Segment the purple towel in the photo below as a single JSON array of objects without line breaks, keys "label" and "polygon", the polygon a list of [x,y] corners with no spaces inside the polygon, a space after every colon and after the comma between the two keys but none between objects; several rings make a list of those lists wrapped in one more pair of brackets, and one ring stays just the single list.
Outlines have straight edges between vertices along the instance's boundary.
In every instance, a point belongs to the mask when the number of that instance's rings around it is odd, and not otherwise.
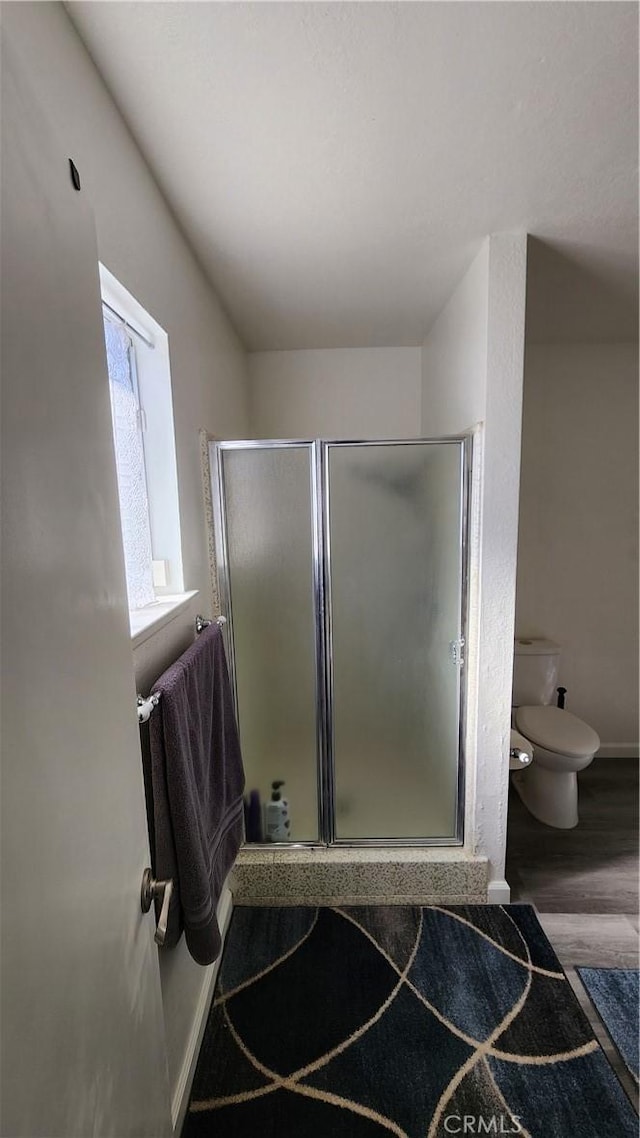
[{"label": "purple towel", "polygon": [[221,630],[213,622],[152,687],[162,697],[150,720],[151,763],[155,832],[154,875],[159,879],[173,878],[174,884],[165,945],[171,947],[177,943],[184,927],[188,949],[197,962],[204,965],[216,960],[222,943],[215,914],[221,890],[242,842],[244,774]]}]

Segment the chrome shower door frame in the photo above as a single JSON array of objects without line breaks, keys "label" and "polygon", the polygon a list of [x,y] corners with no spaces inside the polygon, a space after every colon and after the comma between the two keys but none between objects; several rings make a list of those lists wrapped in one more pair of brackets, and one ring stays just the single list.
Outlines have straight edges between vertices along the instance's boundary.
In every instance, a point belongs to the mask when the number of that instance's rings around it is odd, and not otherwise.
[{"label": "chrome shower door frame", "polygon": [[[327,784],[331,792],[328,844],[340,848],[443,846],[463,845],[464,839],[465,786],[466,662],[465,648],[468,642],[468,596],[472,439],[470,435],[435,438],[321,441],[323,539],[324,558],[325,650],[326,753],[324,757]],[[459,622],[461,643],[463,650],[458,669],[458,750],[455,833],[443,837],[377,838],[339,839],[336,830],[335,797],[335,733],[333,717],[333,632],[331,590],[331,520],[329,453],[330,449],[430,445],[439,446],[444,444],[458,445],[460,449],[460,493],[459,536],[461,587]]]},{"label": "chrome shower door frame", "polygon": [[328,845],[325,835],[332,826],[326,805],[332,795],[327,783],[327,731],[325,681],[325,642],[323,633],[325,577],[324,572],[323,537],[320,484],[321,474],[320,446],[317,440],[287,440],[249,440],[214,442],[209,443],[214,523],[214,536],[221,606],[227,619],[224,631],[237,722],[240,728],[240,713],[237,689],[233,623],[233,603],[229,564],[223,455],[226,450],[307,450],[309,455],[310,495],[312,525],[311,544],[314,609],[314,635],[316,699],[315,712],[318,836],[316,841],[292,842],[252,843],[252,848],[311,848]]},{"label": "chrome shower door frame", "polygon": [[336,832],[335,786],[335,748],[333,714],[333,633],[332,629],[329,452],[333,448],[457,444],[460,449],[460,492],[459,537],[461,581],[459,622],[461,643],[464,650],[468,642],[468,622],[472,435],[390,440],[246,440],[209,443],[210,451],[215,544],[221,602],[226,617],[225,636],[236,714],[239,722],[233,626],[233,607],[228,554],[223,456],[227,450],[276,449],[308,449],[309,455],[312,531],[312,570],[313,574],[315,645],[318,841],[263,844],[266,848],[377,847],[455,846],[463,844],[465,801],[466,652],[458,665],[458,732],[457,797],[455,832],[452,836],[436,837],[338,839]]}]

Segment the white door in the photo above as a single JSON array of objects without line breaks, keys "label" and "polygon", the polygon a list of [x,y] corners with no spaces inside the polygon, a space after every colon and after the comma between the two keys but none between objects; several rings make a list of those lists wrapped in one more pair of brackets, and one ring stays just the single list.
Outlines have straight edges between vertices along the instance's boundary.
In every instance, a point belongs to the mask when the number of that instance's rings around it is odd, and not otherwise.
[{"label": "white door", "polygon": [[2,205],[3,557],[2,1016],[2,1134],[16,1138],[163,1137],[172,1131],[153,912],[143,917],[139,897],[144,866],[150,864],[111,437],[109,399],[101,322],[96,239],[86,191],[72,188],[67,154],[55,144],[44,113],[30,94],[25,68],[15,59],[5,37],[3,68],[3,196]]}]

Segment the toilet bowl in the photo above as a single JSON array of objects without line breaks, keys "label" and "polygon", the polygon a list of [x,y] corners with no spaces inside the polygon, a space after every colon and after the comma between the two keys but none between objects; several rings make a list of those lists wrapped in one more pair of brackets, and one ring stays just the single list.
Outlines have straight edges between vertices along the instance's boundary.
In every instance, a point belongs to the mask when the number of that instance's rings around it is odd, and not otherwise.
[{"label": "toilet bowl", "polygon": [[512,781],[524,804],[537,819],[556,828],[571,829],[579,823],[577,773],[589,765],[600,745],[599,737],[594,730],[570,712],[551,706],[527,706],[516,709],[515,721],[517,728],[533,746],[533,759],[528,767],[513,774]]},{"label": "toilet bowl", "polygon": [[579,821],[577,773],[589,765],[600,745],[599,736],[592,728],[570,712],[549,704],[557,682],[560,651],[559,646],[549,640],[516,640],[514,663],[514,706],[512,710],[512,724],[533,746],[533,759],[530,766],[512,773],[512,782],[524,804],[533,816],[544,823],[557,828],[568,829],[575,827]]}]

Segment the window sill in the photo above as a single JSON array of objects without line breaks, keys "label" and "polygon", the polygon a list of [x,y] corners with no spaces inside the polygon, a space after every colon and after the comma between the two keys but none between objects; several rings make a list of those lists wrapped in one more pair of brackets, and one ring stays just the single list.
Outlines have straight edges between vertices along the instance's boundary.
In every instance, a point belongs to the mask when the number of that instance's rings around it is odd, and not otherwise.
[{"label": "window sill", "polygon": [[167,596],[139,610],[130,610],[129,614],[132,648],[136,648],[183,612],[194,598],[198,596],[198,589],[180,594]]}]

